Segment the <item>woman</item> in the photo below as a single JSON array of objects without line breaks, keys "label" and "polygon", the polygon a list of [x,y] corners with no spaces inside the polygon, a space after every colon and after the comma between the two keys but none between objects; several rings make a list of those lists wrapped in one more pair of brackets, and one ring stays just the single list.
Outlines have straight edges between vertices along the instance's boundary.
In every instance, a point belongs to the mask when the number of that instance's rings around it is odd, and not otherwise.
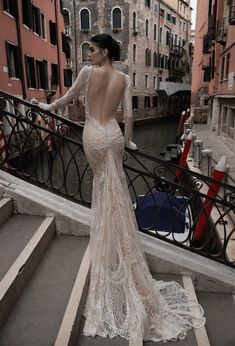
[{"label": "woman", "polygon": [[[113,69],[112,61],[119,49],[117,42],[110,36],[106,34],[100,34],[91,38],[89,56],[92,66],[84,66],[73,85],[65,96],[49,105],[38,103],[39,107],[45,110],[52,110],[63,106],[71,101],[82,90],[85,95],[86,119],[83,134],[84,151],[94,173],[92,203],[92,218],[90,234],[90,240],[92,261],[89,291],[84,314],[86,318],[84,334],[91,336],[99,335],[105,337],[121,336],[127,339],[139,337],[145,340],[164,341],[183,338],[192,326],[197,327],[202,326],[205,322],[202,309],[188,294],[184,289],[174,282],[155,281],[151,276],[141,249],[136,222],[122,164],[124,149],[124,145],[132,149],[136,149],[136,145],[131,141],[133,116],[131,106],[130,77]],[[121,100],[122,100],[125,123],[125,132],[124,139],[116,121],[114,115]]]}]

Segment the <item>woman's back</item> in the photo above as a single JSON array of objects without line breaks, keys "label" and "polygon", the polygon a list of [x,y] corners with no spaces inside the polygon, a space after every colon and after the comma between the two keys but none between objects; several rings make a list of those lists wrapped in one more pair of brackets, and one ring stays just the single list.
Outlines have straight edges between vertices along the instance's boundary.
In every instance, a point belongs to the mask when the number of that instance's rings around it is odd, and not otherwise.
[{"label": "woman's back", "polygon": [[114,115],[121,100],[125,86],[125,82],[124,75],[114,70],[101,67],[93,68],[93,70],[89,81],[89,85],[87,95],[87,99],[88,107],[90,115],[96,119],[100,124],[100,125],[105,126],[108,122]]}]

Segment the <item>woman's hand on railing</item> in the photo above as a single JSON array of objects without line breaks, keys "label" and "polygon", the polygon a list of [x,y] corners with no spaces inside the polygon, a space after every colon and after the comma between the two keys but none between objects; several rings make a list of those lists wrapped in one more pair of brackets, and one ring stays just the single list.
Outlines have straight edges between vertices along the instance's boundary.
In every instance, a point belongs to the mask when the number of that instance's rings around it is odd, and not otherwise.
[{"label": "woman's hand on railing", "polygon": [[31,101],[32,104],[37,106],[43,110],[48,110],[50,106],[51,105],[41,102],[40,102],[35,98],[34,97]]},{"label": "woman's hand on railing", "polygon": [[126,147],[132,150],[137,150],[138,148],[136,144],[134,142],[130,141],[126,144]]}]

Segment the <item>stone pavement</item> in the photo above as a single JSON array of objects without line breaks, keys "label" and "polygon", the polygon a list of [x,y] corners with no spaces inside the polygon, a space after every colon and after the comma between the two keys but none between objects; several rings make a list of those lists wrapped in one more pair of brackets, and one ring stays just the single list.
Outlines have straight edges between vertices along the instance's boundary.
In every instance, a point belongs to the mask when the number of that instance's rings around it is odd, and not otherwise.
[{"label": "stone pavement", "polygon": [[197,134],[197,139],[199,139],[203,141],[203,149],[209,149],[213,151],[212,157],[217,163],[224,154],[227,158],[227,162],[230,167],[229,175],[233,180],[234,181],[230,181],[230,185],[234,185],[235,187],[235,153],[230,150],[216,134],[216,133],[211,130],[206,124],[194,124],[193,127],[193,133]]}]

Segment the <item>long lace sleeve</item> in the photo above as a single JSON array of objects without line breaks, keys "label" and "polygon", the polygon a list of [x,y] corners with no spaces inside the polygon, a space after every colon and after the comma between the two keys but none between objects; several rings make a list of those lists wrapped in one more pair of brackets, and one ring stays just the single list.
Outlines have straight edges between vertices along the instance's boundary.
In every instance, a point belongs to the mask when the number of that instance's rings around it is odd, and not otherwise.
[{"label": "long lace sleeve", "polygon": [[124,140],[125,146],[129,148],[134,150],[138,148],[137,147],[136,144],[131,141],[132,137],[133,129],[133,115],[131,101],[131,81],[130,76],[126,75],[125,76],[125,88],[123,97],[122,101],[124,117],[125,126],[124,135]]},{"label": "long lace sleeve", "polygon": [[84,90],[88,77],[88,73],[92,67],[88,66],[84,66],[79,73],[76,79],[71,87],[66,93],[66,94],[57,100],[50,104],[48,104],[40,102],[37,104],[41,109],[46,110],[52,110],[61,108],[65,106],[73,100],[80,93]]}]

